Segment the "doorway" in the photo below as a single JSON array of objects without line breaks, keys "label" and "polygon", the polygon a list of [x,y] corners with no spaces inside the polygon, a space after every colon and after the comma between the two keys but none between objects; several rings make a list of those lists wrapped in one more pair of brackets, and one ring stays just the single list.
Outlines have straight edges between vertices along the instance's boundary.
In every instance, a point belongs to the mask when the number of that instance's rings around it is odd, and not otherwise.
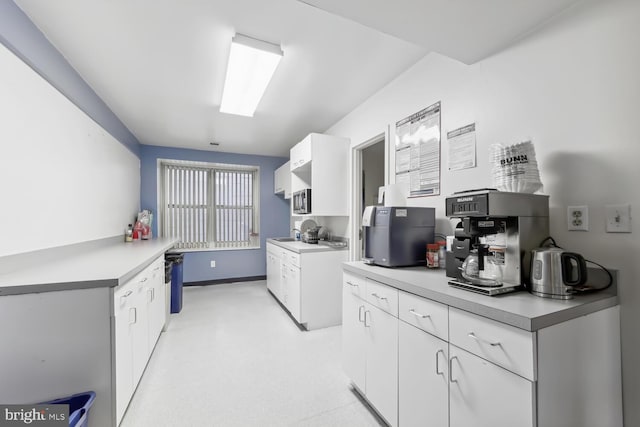
[{"label": "doorway", "polygon": [[378,189],[386,184],[386,163],[385,159],[386,145],[386,137],[384,133],[369,140],[358,146],[353,148],[353,157],[354,163],[353,167],[354,175],[353,180],[354,186],[353,190],[354,200],[352,215],[352,229],[351,241],[355,243],[351,247],[351,260],[361,260],[364,253],[364,243],[362,225],[362,215],[366,206],[374,205],[378,205]]}]

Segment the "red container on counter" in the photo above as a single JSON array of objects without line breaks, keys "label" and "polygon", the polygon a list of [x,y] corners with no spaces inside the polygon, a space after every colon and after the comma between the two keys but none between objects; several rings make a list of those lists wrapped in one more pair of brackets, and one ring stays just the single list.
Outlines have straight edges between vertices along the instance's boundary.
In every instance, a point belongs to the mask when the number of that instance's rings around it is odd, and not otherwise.
[{"label": "red container on counter", "polygon": [[435,243],[431,243],[426,245],[426,264],[427,268],[439,268],[439,244]]}]

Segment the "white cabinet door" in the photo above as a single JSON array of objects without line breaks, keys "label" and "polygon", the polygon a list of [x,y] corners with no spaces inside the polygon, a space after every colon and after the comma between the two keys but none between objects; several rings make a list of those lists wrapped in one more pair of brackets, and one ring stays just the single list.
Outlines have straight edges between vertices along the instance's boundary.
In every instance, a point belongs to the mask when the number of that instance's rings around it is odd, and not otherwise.
[{"label": "white cabinet door", "polygon": [[281,274],[281,265],[280,258],[276,255],[275,251],[268,250],[274,245],[268,244],[267,247],[267,287],[272,294],[279,300],[282,300],[281,289],[280,291]]},{"label": "white cabinet door", "polygon": [[398,319],[376,307],[365,302],[365,328],[367,336],[366,351],[366,396],[390,425],[394,426],[398,425]]},{"label": "white cabinet door", "polygon": [[280,194],[284,193],[284,191],[282,179],[282,167],[278,168],[274,171],[274,194]]},{"label": "white cabinet door", "polygon": [[283,177],[284,195],[284,199],[291,199],[292,195],[292,190],[291,175],[290,171],[289,162],[287,162],[285,171],[283,172],[284,178]]},{"label": "white cabinet door", "polygon": [[366,337],[364,325],[364,320],[365,302],[353,294],[349,285],[345,283],[343,286],[343,303],[342,326],[342,363],[343,369],[346,374],[357,387],[364,393],[366,389],[365,374],[366,376]]},{"label": "white cabinet door", "polygon": [[281,274],[280,279],[280,290],[281,298],[279,298],[281,303],[288,309],[289,303],[288,304],[289,292],[290,292],[288,264],[287,264],[281,260],[280,263],[280,270]]},{"label": "white cabinet door", "polygon": [[164,276],[164,268],[163,261],[157,261],[152,265],[151,276],[147,283],[146,291],[148,316],[148,351],[150,354],[153,350],[162,330],[165,320],[165,307]]},{"label": "white cabinet door", "polygon": [[115,352],[116,412],[118,424],[125,411],[142,375],[165,322],[166,310],[165,300],[164,265],[164,256],[162,256],[140,273],[128,282],[120,286],[114,293]]},{"label": "white cabinet door", "polygon": [[274,194],[283,194],[285,199],[291,199],[291,173],[290,162],[288,162],[283,165],[274,171]]},{"label": "white cabinet door", "polygon": [[450,344],[450,427],[457,427],[531,427],[535,426],[534,414],[535,402],[534,384],[530,381],[455,346]]},{"label": "white cabinet door", "polygon": [[311,161],[312,152],[311,141],[312,135],[308,135],[307,137],[290,149],[290,168],[291,172],[294,172]]},{"label": "white cabinet door", "polygon": [[449,423],[448,406],[449,402],[448,369],[448,343],[400,320],[398,341],[399,347],[398,410],[400,426],[405,427],[417,426],[448,427]]},{"label": "white cabinet door", "polygon": [[143,373],[150,355],[148,343],[148,319],[146,283],[150,278],[144,275],[135,281],[133,292],[132,330],[131,328],[133,353],[132,361],[133,367],[133,383],[135,389]]},{"label": "white cabinet door", "polygon": [[114,295],[115,339],[116,401],[116,406],[117,422],[119,423],[127,407],[133,391],[132,339],[133,303],[133,290],[131,286],[124,287],[118,291]]},{"label": "white cabinet door", "polygon": [[299,323],[303,323],[303,320],[301,316],[301,281],[300,268],[291,265],[287,265],[288,272],[287,273],[287,285],[288,289],[287,302],[287,308],[291,314]]}]

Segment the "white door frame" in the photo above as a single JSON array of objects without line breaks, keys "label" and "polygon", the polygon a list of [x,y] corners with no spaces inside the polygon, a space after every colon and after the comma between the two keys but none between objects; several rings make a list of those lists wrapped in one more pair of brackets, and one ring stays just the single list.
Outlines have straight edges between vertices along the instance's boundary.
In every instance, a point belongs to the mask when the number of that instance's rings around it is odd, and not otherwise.
[{"label": "white door frame", "polygon": [[383,141],[385,145],[384,168],[385,186],[389,183],[388,171],[389,171],[388,161],[389,157],[389,139],[390,135],[389,130],[389,126],[383,132],[357,145],[351,147],[351,195],[350,199],[351,203],[350,220],[350,238],[349,259],[352,261],[358,261],[362,259],[360,238],[362,203],[360,194],[362,183],[362,150],[379,142]]}]

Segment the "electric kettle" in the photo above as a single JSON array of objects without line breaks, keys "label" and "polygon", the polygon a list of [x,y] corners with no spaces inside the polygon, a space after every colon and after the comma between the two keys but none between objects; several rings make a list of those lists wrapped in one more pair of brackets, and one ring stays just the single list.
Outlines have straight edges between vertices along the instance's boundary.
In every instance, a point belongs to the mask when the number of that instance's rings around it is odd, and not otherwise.
[{"label": "electric kettle", "polygon": [[548,247],[546,248],[539,248],[532,250],[531,263],[530,286],[530,290],[532,294],[542,297],[558,299],[571,299],[576,290],[575,287],[585,284],[587,280],[587,269],[585,259],[579,254],[565,251],[556,247]]}]

